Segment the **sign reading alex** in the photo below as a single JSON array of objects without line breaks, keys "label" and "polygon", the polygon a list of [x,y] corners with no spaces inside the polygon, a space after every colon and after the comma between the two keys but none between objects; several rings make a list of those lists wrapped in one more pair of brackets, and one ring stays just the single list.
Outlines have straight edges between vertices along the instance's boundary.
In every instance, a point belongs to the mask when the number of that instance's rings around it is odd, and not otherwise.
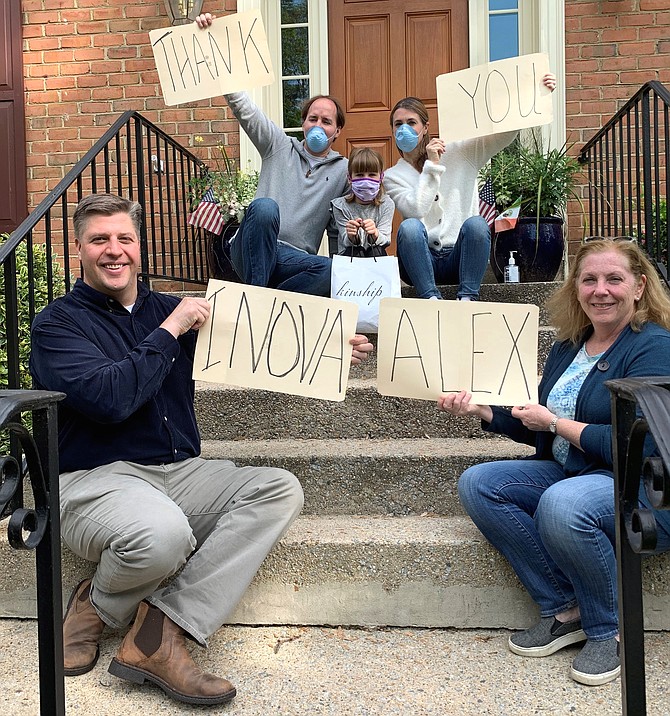
[{"label": "sign reading alex", "polygon": [[210,318],[199,330],[193,370],[193,379],[337,401],[344,401],[351,360],[351,347],[349,341],[355,333],[358,311],[357,305],[343,301],[210,279],[206,294],[211,306]]},{"label": "sign reading alex", "polygon": [[264,28],[259,10],[253,10],[217,18],[208,28],[201,29],[194,23],[174,27],[152,30],[149,34],[165,104],[172,105],[200,100],[250,88],[272,84],[274,77]]},{"label": "sign reading alex", "polygon": [[475,404],[514,406],[537,401],[537,352],[539,309],[534,305],[478,302],[430,301],[420,299],[388,299],[381,300],[378,342],[377,390],[384,395],[434,400],[441,394],[463,390],[471,391]]},{"label": "sign reading alex", "polygon": [[548,124],[553,118],[551,92],[541,81],[550,70],[547,55],[538,53],[498,61],[438,76],[436,81],[438,106],[439,137],[448,142]]}]

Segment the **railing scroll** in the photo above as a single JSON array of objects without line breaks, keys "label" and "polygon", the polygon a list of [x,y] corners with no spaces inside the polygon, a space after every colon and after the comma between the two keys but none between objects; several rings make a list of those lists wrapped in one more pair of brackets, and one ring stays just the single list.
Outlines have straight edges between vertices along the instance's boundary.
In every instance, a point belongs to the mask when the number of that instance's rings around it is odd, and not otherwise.
[{"label": "railing scroll", "polygon": [[[13,510],[8,521],[8,541],[12,548],[36,551],[40,706],[40,716],[65,716],[62,629],[62,600],[58,471],[57,402],[65,397],[63,393],[26,390],[0,390],[0,430],[9,432],[25,457],[26,475],[29,479],[34,501],[34,507],[19,507]],[[0,459],[0,516],[23,491],[23,461],[14,455],[2,455]],[[32,412],[33,424],[32,435],[21,422],[21,413]]]},{"label": "railing scroll", "polygon": [[[616,527],[617,571],[619,594],[619,625],[621,645],[621,664],[622,716],[644,716],[646,709],[642,580],[642,555],[654,553],[657,542],[657,527],[654,512],[639,505],[638,498],[641,478],[650,503],[655,510],[670,509],[670,377],[636,378],[613,380],[606,383],[611,393],[613,428],[613,453],[615,477],[615,509],[618,516]],[[644,458],[644,444],[650,435],[654,441],[659,455]]]}]

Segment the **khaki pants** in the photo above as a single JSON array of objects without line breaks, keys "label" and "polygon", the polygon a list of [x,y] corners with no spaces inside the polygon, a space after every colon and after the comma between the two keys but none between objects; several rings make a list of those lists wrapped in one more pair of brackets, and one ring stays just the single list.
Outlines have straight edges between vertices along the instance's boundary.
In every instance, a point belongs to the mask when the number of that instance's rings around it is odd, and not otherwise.
[{"label": "khaki pants", "polygon": [[[98,564],[93,580],[92,601],[102,619],[112,627],[124,627],[132,620],[141,599],[153,603],[202,645],[227,620],[266,556],[301,511],[304,497],[298,480],[290,473],[278,468],[237,467],[230,461],[195,458],[170,465],[146,466],[121,461],[91,469],[61,474],[61,526],[63,538],[74,553]],[[184,567],[166,587],[159,589],[160,583]]]}]

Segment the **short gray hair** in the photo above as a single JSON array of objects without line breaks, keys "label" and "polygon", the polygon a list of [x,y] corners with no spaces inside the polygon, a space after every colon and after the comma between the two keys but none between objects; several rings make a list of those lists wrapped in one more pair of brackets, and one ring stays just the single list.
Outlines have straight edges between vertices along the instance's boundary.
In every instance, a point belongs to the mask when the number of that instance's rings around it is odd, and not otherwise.
[{"label": "short gray hair", "polygon": [[139,203],[113,194],[92,194],[80,200],[73,215],[74,234],[76,239],[80,240],[85,230],[86,225],[90,217],[98,215],[111,216],[120,213],[124,213],[130,216],[136,232],[139,238],[142,216],[142,210]]}]

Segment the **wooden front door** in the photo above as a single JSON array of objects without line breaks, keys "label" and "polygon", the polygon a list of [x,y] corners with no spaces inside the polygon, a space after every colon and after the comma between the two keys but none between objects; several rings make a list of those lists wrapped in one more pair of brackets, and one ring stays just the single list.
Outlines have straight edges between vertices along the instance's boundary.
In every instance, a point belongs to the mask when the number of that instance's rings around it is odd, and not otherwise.
[{"label": "wooden front door", "polygon": [[328,0],[329,32],[329,91],[342,102],[346,113],[346,124],[334,148],[348,157],[352,148],[358,145],[370,146],[381,153],[387,167],[395,163],[399,156],[393,140],[389,121],[390,111],[398,100],[407,96],[416,96],[426,104],[430,112],[432,133],[437,135],[436,89],[435,78],[440,74],[468,67],[468,0]]},{"label": "wooden front door", "polygon": [[10,0],[0,3],[0,233],[9,232],[16,228],[27,215],[25,123],[23,82],[22,49],[22,32],[20,10],[20,2]]}]

